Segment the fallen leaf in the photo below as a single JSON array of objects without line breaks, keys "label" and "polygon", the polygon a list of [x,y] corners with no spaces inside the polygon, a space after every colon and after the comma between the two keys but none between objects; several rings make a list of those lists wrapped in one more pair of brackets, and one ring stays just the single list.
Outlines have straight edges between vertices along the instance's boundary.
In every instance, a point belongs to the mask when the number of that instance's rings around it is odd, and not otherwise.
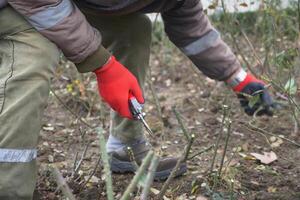
[{"label": "fallen leaf", "polygon": [[235,166],[239,164],[239,161],[234,159],[231,159],[229,163],[228,164],[229,167]]},{"label": "fallen leaf", "polygon": [[[89,183],[98,183],[100,180],[98,177],[94,176],[92,176],[89,181]],[[87,181],[88,180],[90,176],[84,176],[84,179]]]},{"label": "fallen leaf", "polygon": [[259,186],[259,183],[256,181],[251,180],[250,182],[254,185]]},{"label": "fallen leaf", "polygon": [[283,140],[280,138],[276,138],[276,140],[271,143],[271,147],[276,148],[276,147],[280,147],[281,144],[283,144]]},{"label": "fallen leaf", "polygon": [[243,7],[248,7],[248,4],[244,2],[245,3],[240,3],[239,5]]},{"label": "fallen leaf", "polygon": [[240,153],[238,154],[246,160],[256,160],[256,158],[252,156],[244,154],[245,153]]},{"label": "fallen leaf", "polygon": [[54,161],[54,157],[51,155],[48,156],[48,161],[51,163],[55,162]]},{"label": "fallen leaf", "polygon": [[169,200],[171,199],[165,196],[163,196],[163,200]]},{"label": "fallen leaf", "polygon": [[184,200],[188,199],[187,194],[185,193],[176,198],[176,200]]},{"label": "fallen leaf", "polygon": [[242,146],[242,150],[246,152],[249,150],[249,143],[244,143]]},{"label": "fallen leaf", "polygon": [[150,191],[156,195],[158,195],[160,191],[152,187],[151,186]]},{"label": "fallen leaf", "polygon": [[214,3],[210,5],[207,7],[210,9],[215,9],[217,5],[217,4]]},{"label": "fallen leaf", "polygon": [[201,195],[199,196],[197,196],[196,200],[209,200],[207,198]]},{"label": "fallen leaf", "polygon": [[43,126],[42,129],[46,131],[54,131],[54,127],[50,125],[46,125],[48,126]]},{"label": "fallen leaf", "polygon": [[277,137],[273,136],[271,136],[269,140],[271,141],[269,142],[275,142],[277,139]]},{"label": "fallen leaf", "polygon": [[264,152],[264,154],[252,153],[250,154],[253,156],[257,159],[262,163],[265,164],[269,164],[277,160],[277,155],[272,151],[270,152]]},{"label": "fallen leaf", "polygon": [[270,186],[270,188],[269,186],[267,190],[269,193],[273,193],[277,191],[277,188],[276,188],[272,186]]}]

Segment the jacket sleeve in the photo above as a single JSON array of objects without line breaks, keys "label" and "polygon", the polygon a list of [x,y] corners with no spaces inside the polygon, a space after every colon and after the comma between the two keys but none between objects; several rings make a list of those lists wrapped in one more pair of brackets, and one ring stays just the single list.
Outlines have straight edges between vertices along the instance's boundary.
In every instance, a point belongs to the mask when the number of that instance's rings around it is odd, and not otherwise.
[{"label": "jacket sleeve", "polygon": [[219,80],[226,80],[241,68],[240,64],[236,57],[228,46],[224,42],[221,38],[219,33],[213,27],[210,23],[208,18],[203,12],[202,3],[198,0],[185,0],[184,4],[179,8],[170,10],[162,13],[163,20],[165,25],[165,30],[169,38],[176,46],[180,48],[183,53],[190,58],[193,63],[206,75],[211,78]]},{"label": "jacket sleeve", "polygon": [[101,36],[99,32],[88,23],[85,17],[71,0],[8,0],[8,2],[15,10],[23,15],[32,26],[44,36],[56,44],[70,61],[74,62],[80,72],[85,72],[92,71],[101,66],[107,61],[110,55],[101,44]]}]

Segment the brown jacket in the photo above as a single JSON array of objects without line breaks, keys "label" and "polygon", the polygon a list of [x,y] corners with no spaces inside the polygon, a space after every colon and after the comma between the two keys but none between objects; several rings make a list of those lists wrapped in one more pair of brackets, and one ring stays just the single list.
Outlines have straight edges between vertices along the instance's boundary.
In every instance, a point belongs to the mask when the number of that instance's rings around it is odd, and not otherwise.
[{"label": "brown jacket", "polygon": [[[92,7],[102,13],[107,14],[126,14],[132,12],[161,12],[165,25],[166,32],[172,42],[185,53],[203,73],[212,78],[220,80],[225,80],[239,69],[240,65],[236,58],[229,48],[222,40],[219,34],[211,25],[207,17],[203,12],[202,6],[199,0],[185,0],[181,1],[175,0],[75,0],[76,4],[83,6]],[[101,34],[89,24],[74,2],[70,0],[0,0],[0,5],[3,5],[7,1],[13,8],[24,16],[32,26],[36,28],[39,32],[52,41],[61,49],[66,57],[77,64],[79,71],[84,72],[91,71],[104,64],[110,55],[108,51],[101,45]]]}]

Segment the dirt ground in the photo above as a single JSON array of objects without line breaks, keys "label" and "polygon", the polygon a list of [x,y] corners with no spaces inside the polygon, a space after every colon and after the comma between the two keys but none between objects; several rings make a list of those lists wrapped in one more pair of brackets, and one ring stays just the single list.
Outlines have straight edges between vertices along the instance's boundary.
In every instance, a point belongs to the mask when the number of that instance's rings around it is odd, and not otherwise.
[{"label": "dirt ground", "polygon": [[[279,200],[300,200],[300,148],[290,142],[273,137],[268,134],[274,134],[291,140],[300,143],[299,132],[294,134],[294,125],[289,108],[287,108],[276,112],[272,118],[260,117],[254,120],[243,113],[235,96],[224,84],[206,78],[195,70],[187,59],[176,52],[167,56],[154,52],[151,58],[151,72],[146,87],[146,102],[147,120],[155,133],[156,139],[148,138],[161,155],[169,155],[180,156],[186,143],[184,136],[172,111],[172,106],[176,107],[189,131],[196,136],[191,154],[196,153],[214,144],[220,132],[222,115],[222,104],[230,105],[230,118],[232,122],[232,128],[225,159],[221,180],[216,183],[213,176],[209,174],[214,151],[210,150],[188,161],[188,172],[183,176],[174,180],[166,194],[166,199],[200,199]],[[99,147],[97,133],[82,122],[79,118],[94,126],[105,124],[106,136],[108,136],[109,118],[109,111],[107,107],[100,103],[96,88],[96,83],[94,77],[89,75],[78,75],[74,67],[67,63],[63,63],[58,69],[52,84],[53,90],[63,103],[62,103],[51,93],[48,106],[45,113],[39,146],[39,176],[37,186],[37,199],[64,199],[59,191],[49,169],[50,164],[57,166],[62,173],[78,199],[105,199],[105,187],[101,164],[96,168],[99,157]],[[117,197],[121,196],[133,176],[132,174],[113,174],[114,191]],[[270,164],[266,165],[254,160],[249,153],[260,153],[273,151],[277,155],[278,159]],[[224,149],[225,134],[224,132],[217,153],[215,169],[218,170],[221,157]],[[87,144],[89,144],[81,165],[74,175],[75,156],[79,161]],[[158,113],[155,99],[150,89],[150,81],[154,91],[161,105],[162,117]],[[160,190],[163,183],[155,182],[153,188]],[[249,127],[249,123],[263,130],[263,133],[253,128]],[[87,178],[95,171],[90,181],[86,182]],[[77,115],[71,114],[67,108]],[[160,48],[154,48],[155,52]],[[298,101],[300,95],[298,90]]]}]

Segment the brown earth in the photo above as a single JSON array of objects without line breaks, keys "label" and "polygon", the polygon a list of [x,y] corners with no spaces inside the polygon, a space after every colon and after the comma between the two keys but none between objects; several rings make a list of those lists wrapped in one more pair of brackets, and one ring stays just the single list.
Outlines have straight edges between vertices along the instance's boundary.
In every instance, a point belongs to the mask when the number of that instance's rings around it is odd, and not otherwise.
[{"label": "brown earth", "polygon": [[[254,125],[264,130],[266,134],[253,130],[248,126],[252,119],[243,113],[235,96],[224,84],[213,81],[196,72],[189,61],[177,52],[167,54],[166,49],[153,53],[151,60],[151,82],[161,105],[163,116],[159,116],[155,102],[148,83],[146,87],[146,102],[147,120],[155,132],[156,140],[150,139],[158,152],[162,155],[180,155],[186,142],[179,125],[172,111],[172,107],[176,106],[177,111],[181,114],[183,121],[190,132],[194,133],[196,137],[191,154],[198,152],[214,144],[220,131],[222,115],[222,105],[226,102],[230,107],[230,117],[232,121],[232,130],[227,151],[221,180],[216,183],[213,176],[209,172],[213,156],[212,150],[202,154],[188,161],[188,172],[183,176],[173,181],[166,195],[170,199],[200,199],[199,195],[208,199],[291,200],[300,199],[300,148],[284,139],[282,144],[268,133],[279,135],[294,141],[300,143],[299,132],[294,133],[294,125],[289,108],[277,111],[272,118],[262,117],[254,119]],[[96,90],[96,84],[93,76],[77,74],[75,68],[68,63],[63,63],[58,69],[52,85],[53,91],[58,95],[65,105],[58,101],[54,94],[50,95],[49,104],[46,110],[39,148],[39,160],[40,166],[37,190],[40,199],[63,199],[49,170],[49,165],[56,165],[62,173],[78,199],[105,199],[105,186],[101,170],[101,162],[91,182],[85,184],[85,180],[95,168],[99,157],[99,146],[96,132],[77,119],[82,117],[88,124],[101,126],[104,122],[107,132],[109,121],[108,108],[100,102]],[[123,175],[113,174],[114,193],[119,197],[125,190],[134,175],[128,174]],[[279,159],[268,165],[262,164],[248,156],[253,152],[260,153],[274,151]],[[90,144],[77,175],[72,176],[76,154],[79,161],[85,147],[89,142]],[[215,169],[218,169],[224,146],[225,132],[221,139],[221,144],[218,149]],[[162,183],[155,182],[153,188],[160,190]],[[77,116],[70,113],[66,107],[70,108]],[[154,48],[155,52],[161,48]],[[298,101],[300,95],[298,90]]]}]

